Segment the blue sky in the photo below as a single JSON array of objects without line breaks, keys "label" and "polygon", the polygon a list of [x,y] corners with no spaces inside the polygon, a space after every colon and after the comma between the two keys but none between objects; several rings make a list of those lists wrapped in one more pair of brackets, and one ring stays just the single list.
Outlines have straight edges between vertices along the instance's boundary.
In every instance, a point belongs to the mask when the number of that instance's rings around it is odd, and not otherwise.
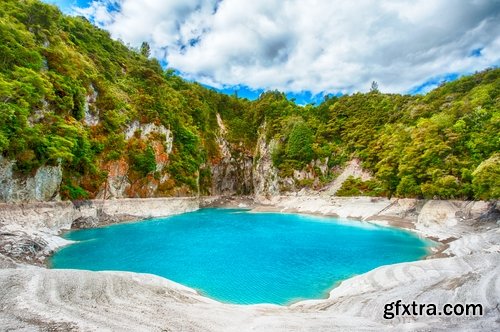
[{"label": "blue sky", "polygon": [[[294,99],[298,105],[306,105],[311,103],[318,104],[322,102],[324,98],[324,94],[320,94],[314,95],[309,91],[303,91],[301,92],[287,92],[286,94],[288,99]],[[266,90],[260,89],[254,90],[246,86],[238,86],[229,88],[221,89],[217,90],[230,95],[236,93],[240,97],[246,98],[252,100],[256,99]]]},{"label": "blue sky", "polygon": [[59,6],[65,13],[85,16],[112,35],[135,47],[146,41],[151,45],[153,55],[186,78],[231,94],[236,91],[239,96],[254,99],[263,91],[276,89],[285,92],[299,104],[321,101],[325,94],[343,94],[369,91],[372,81],[377,81],[382,92],[397,93],[425,93],[443,82],[500,64],[500,0],[384,0],[366,0],[362,2],[347,0],[316,0],[313,7],[309,1],[287,0],[44,0]]},{"label": "blue sky", "polygon": [[74,13],[73,12],[73,8],[75,7],[79,7],[84,8],[89,6],[92,2],[92,0],[42,0],[45,2],[57,5],[62,11],[68,14]]}]

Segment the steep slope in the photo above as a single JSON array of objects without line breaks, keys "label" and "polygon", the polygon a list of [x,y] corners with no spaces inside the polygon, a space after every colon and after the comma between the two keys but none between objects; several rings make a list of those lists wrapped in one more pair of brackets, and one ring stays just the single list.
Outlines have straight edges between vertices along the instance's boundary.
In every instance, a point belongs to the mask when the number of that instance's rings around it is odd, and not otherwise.
[{"label": "steep slope", "polygon": [[437,198],[487,199],[500,197],[500,106],[500,69],[492,69],[445,84],[425,96],[385,94],[375,91],[325,99],[320,105],[300,107],[277,90],[263,93],[258,100],[252,101],[222,94],[182,79],[170,69],[164,70],[157,60],[148,58],[147,47],[137,50],[111,39],[107,32],[97,28],[84,18],[63,16],[57,8],[34,0],[3,0],[0,7],[0,201],[48,200],[97,198],[256,194],[260,196],[272,196],[280,192],[325,188],[354,160],[359,161],[367,180],[349,177],[335,194]]},{"label": "steep slope", "polygon": [[[0,4],[0,134],[0,151],[4,157],[0,163],[1,200],[51,199],[60,196],[72,199],[102,197],[140,197],[190,195],[211,191],[210,170],[204,172],[204,167],[216,163],[222,153],[217,144],[218,125],[216,119],[219,108],[224,107],[227,113],[232,113],[231,107],[242,108],[247,102],[213,92],[195,83],[187,83],[170,71],[164,71],[157,61],[110,38],[108,33],[93,26],[84,17],[68,17],[61,14],[57,8],[35,1],[7,0]],[[63,173],[40,182],[40,175],[49,172],[51,166]],[[36,194],[30,188],[39,185],[52,188],[47,196]]]},{"label": "steep slope", "polygon": [[346,162],[355,159],[360,159],[362,168],[374,177],[368,180],[348,178],[336,195],[352,195],[476,199],[500,198],[500,142],[498,134],[500,130],[500,69],[489,69],[444,85],[424,96],[403,96],[374,92],[327,99],[318,106],[297,107],[278,94],[269,94],[261,97],[257,104],[267,101],[260,110],[265,118],[266,148],[259,147],[258,151],[269,151],[266,157],[256,155],[257,160],[271,160],[278,171],[278,187],[286,187],[291,182],[297,187],[321,188],[341,173]]}]

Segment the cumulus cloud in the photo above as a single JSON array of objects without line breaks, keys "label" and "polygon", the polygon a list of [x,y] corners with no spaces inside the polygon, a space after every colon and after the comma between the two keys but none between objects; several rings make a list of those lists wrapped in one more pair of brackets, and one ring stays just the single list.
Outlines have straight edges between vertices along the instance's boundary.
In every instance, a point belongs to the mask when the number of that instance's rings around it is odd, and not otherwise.
[{"label": "cumulus cloud", "polygon": [[251,88],[276,89],[295,92],[302,91],[344,93],[369,90],[371,81],[376,80],[383,92],[407,92],[436,78],[452,73],[467,73],[500,64],[500,1],[496,0],[385,0],[336,0],[288,1],[270,0],[95,0],[86,8],[75,9],[110,32],[115,37],[136,46],[147,40],[151,44],[154,55],[167,61],[170,66],[180,71],[184,76],[218,88],[236,85],[245,85]]}]

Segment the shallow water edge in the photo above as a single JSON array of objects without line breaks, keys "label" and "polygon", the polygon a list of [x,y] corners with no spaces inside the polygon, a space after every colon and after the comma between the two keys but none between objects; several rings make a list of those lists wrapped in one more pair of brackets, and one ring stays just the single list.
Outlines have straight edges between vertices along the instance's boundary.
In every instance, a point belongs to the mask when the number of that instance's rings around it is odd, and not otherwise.
[{"label": "shallow water edge", "polygon": [[321,298],[334,283],[384,265],[418,260],[426,254],[429,243],[420,237],[403,230],[375,225],[371,223],[321,216],[312,216],[303,214],[270,212],[250,213],[248,209],[205,208],[197,211],[164,218],[156,218],[145,221],[84,230],[76,230],[64,237],[78,242],[70,247],[59,250],[52,260],[54,268],[93,270],[97,271],[116,270],[155,274],[198,289],[212,298],[228,303],[250,304],[259,303],[285,304],[299,300]]},{"label": "shallow water edge", "polygon": [[0,229],[14,234],[11,242],[21,242],[16,240],[39,238],[37,250],[18,256],[12,255],[0,247],[0,252],[16,261],[42,266],[47,256],[59,247],[69,243],[57,235],[67,230],[74,228],[92,228],[111,224],[145,219],[187,212],[210,206],[250,208],[254,211],[270,211],[314,214],[356,219],[387,226],[393,226],[409,230],[434,241],[439,241],[442,245],[432,253],[441,257],[451,254],[445,252],[449,242],[459,237],[463,230],[462,221],[493,219],[499,202],[435,201],[428,201],[412,199],[393,199],[362,197],[304,196],[292,195],[275,197],[271,200],[261,201],[254,201],[253,197],[197,197],[96,200],[75,202],[66,201],[60,202],[0,203]]}]

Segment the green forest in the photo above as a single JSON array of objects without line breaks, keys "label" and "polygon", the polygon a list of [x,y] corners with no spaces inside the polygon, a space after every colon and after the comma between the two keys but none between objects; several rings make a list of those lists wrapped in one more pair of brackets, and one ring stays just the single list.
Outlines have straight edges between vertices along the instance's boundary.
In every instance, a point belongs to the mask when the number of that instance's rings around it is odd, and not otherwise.
[{"label": "green forest", "polygon": [[[56,7],[33,0],[2,0],[0,4],[0,152],[4,158],[14,160],[16,175],[28,176],[44,165],[63,165],[62,195],[64,199],[93,198],[107,178],[107,173],[101,166],[108,161],[126,159],[136,180],[148,181],[157,178],[154,149],[148,141],[135,137],[127,140],[124,131],[133,121],[162,125],[171,130],[174,138],[167,169],[171,179],[160,195],[172,195],[172,188],[183,188],[186,194],[209,193],[210,175],[208,168],[221,158],[216,138],[219,129],[216,116],[220,114],[228,130],[227,139],[235,150],[254,156],[259,132],[278,143],[272,153],[272,161],[282,177],[310,166],[313,160],[328,158],[329,169],[340,168],[351,159],[358,158],[374,178],[368,181],[349,178],[337,194],[347,196],[356,195],[453,199],[498,199],[500,195],[500,69],[493,68],[443,84],[425,95],[384,94],[375,89],[367,93],[328,97],[319,105],[299,106],[280,91],[265,92],[255,101],[222,94],[181,78],[171,69],[164,69],[156,59],[150,58],[148,45],[135,49],[111,38],[109,33],[92,25],[86,18],[65,16]],[[97,96],[90,111],[99,116],[98,124],[90,126],[85,121],[86,101],[94,92]],[[325,184],[336,177],[334,171],[320,180]]]}]

